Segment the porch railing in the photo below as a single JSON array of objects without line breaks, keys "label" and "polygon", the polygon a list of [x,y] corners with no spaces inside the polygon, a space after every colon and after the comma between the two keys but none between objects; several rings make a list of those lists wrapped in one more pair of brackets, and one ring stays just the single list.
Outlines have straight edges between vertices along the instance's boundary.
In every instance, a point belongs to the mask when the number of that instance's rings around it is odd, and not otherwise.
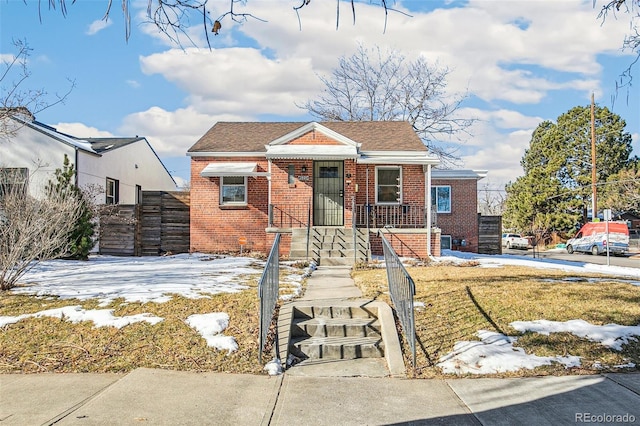
[{"label": "porch railing", "polygon": [[360,227],[381,228],[387,227],[398,228],[422,228],[426,227],[426,211],[423,206],[405,205],[377,205],[369,204],[367,205],[356,205],[355,212],[355,216],[356,226]]},{"label": "porch railing", "polygon": [[[357,228],[426,228],[426,210],[423,206],[407,205],[378,205],[370,204],[359,205],[351,205],[354,212],[354,223]],[[280,228],[302,228],[310,226],[311,214],[310,204],[284,204],[280,205],[269,204],[269,226]],[[432,210],[432,225],[437,226],[437,214]]]},{"label": "porch railing", "polygon": [[310,215],[310,208],[308,203],[303,204],[289,204],[281,205],[269,204],[269,226],[281,228],[297,228],[306,227],[309,225]]},{"label": "porch railing", "polygon": [[[258,284],[258,295],[260,299],[260,330],[259,353],[259,359],[261,364],[264,347],[267,341],[268,333],[271,325],[274,318],[276,305],[279,294],[279,247],[281,234],[277,233],[265,265],[263,273]],[[274,344],[276,356],[279,352],[277,333],[276,331]]]},{"label": "porch railing", "polygon": [[415,371],[416,365],[416,338],[414,314],[414,307],[415,283],[402,264],[394,249],[382,233],[378,233],[382,241],[385,262],[386,266],[388,282],[391,298],[401,324],[403,332],[411,350],[412,358],[412,364]]}]

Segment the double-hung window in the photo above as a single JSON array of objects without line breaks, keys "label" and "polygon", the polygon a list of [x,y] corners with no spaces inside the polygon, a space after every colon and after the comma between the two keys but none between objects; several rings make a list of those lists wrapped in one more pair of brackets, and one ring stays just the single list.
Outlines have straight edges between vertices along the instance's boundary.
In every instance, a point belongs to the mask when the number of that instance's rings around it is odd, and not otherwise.
[{"label": "double-hung window", "polygon": [[400,204],[402,201],[402,169],[398,166],[380,166],[376,168],[376,204]]},{"label": "double-hung window", "polygon": [[431,203],[437,213],[451,213],[451,186],[433,186],[431,189]]},{"label": "double-hung window", "polygon": [[7,194],[15,194],[21,197],[26,196],[28,184],[28,168],[0,168],[0,200]]},{"label": "double-hung window", "polygon": [[106,180],[106,198],[105,203],[109,205],[118,204],[119,202],[119,181],[115,179],[107,177]]},{"label": "double-hung window", "polygon": [[220,178],[221,180],[220,203],[222,205],[247,205],[247,178],[244,176],[224,176]]}]

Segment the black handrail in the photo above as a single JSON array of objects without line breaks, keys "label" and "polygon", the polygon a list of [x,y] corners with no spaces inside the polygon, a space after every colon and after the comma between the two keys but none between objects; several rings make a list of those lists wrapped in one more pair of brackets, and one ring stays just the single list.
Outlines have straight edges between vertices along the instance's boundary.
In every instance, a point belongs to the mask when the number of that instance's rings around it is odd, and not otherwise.
[{"label": "black handrail", "polygon": [[414,312],[415,283],[406,270],[392,246],[383,235],[379,231],[379,235],[382,241],[384,255],[386,266],[388,282],[391,298],[395,308],[403,330],[406,339],[410,347],[412,355],[412,362],[414,370],[416,366],[416,338]]},{"label": "black handrail", "polygon": [[[275,309],[279,294],[279,247],[281,234],[277,233],[275,238],[262,275],[258,284],[258,295],[260,299],[260,328],[259,359],[262,364],[262,355],[267,339],[268,333],[275,316]],[[276,357],[279,353],[277,332],[276,331],[274,346]]]}]

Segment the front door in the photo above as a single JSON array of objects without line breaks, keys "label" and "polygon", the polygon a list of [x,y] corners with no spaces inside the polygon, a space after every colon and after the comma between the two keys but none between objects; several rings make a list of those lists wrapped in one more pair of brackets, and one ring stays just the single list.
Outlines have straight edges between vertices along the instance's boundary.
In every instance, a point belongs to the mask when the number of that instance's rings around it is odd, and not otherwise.
[{"label": "front door", "polygon": [[343,161],[315,161],[313,175],[314,207],[314,213],[313,218],[314,226],[343,226],[344,222],[344,196],[343,175],[344,165]]}]

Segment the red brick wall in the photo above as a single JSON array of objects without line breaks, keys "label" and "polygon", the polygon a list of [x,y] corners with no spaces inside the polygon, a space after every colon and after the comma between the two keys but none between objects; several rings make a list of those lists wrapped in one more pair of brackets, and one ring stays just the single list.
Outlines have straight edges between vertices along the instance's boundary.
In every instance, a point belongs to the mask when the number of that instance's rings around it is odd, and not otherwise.
[{"label": "red brick wall", "polygon": [[[428,259],[427,246],[427,234],[425,230],[421,230],[421,232],[411,231],[404,231],[401,229],[395,229],[391,232],[384,231],[384,236],[390,243],[395,252],[401,257],[406,257],[424,259]],[[380,236],[376,233],[370,233],[370,242],[372,255],[379,256],[383,255],[382,241]],[[431,237],[431,249],[432,255],[437,257],[441,255],[440,244],[440,234],[437,232],[432,232]]]},{"label": "red brick wall", "polygon": [[190,210],[191,250],[203,252],[224,252],[241,250],[237,239],[243,237],[247,238],[247,244],[243,249],[266,252],[271,248],[266,244],[265,231],[268,221],[268,184],[266,177],[248,177],[248,205],[235,207],[220,206],[220,177],[206,178],[200,176],[202,169],[212,162],[256,161],[258,165],[258,171],[267,172],[267,161],[263,158],[223,158],[191,157],[191,198],[192,202]]},{"label": "red brick wall", "polygon": [[450,235],[452,239],[462,239],[466,240],[466,246],[455,247],[456,250],[477,252],[478,248],[478,236],[477,199],[477,181],[474,179],[432,179],[432,186],[451,186],[451,213],[437,213],[437,225],[441,230],[442,235]]},{"label": "red brick wall", "polygon": [[[229,157],[223,158],[191,157],[191,250],[205,252],[234,252],[240,249],[238,239],[243,236],[248,240],[244,249],[266,253],[270,250],[275,234],[267,234],[269,197],[268,190],[268,181],[266,177],[248,177],[248,205],[235,207],[219,206],[220,178],[204,178],[200,176],[202,169],[212,162],[256,161],[258,165],[258,171],[268,172],[268,161],[262,157],[248,158]],[[278,160],[272,162],[271,175],[271,203],[278,206],[294,207],[306,222],[308,208],[313,196],[312,184],[313,160]],[[438,225],[444,235],[467,239],[465,250],[476,251],[478,242],[476,180],[433,180],[433,185],[451,185],[452,213],[438,213]],[[367,198],[371,204],[375,203],[375,165],[355,164],[354,160],[346,160],[344,164],[345,182],[344,192],[345,226],[350,228],[352,221],[352,196],[356,198],[356,204],[366,204]],[[425,182],[421,165],[402,165],[402,204],[422,206],[425,200]],[[401,255],[426,258],[426,234],[404,234],[397,247]],[[309,132],[292,143],[335,144],[336,142],[320,133]],[[291,238],[283,235],[281,242],[281,253],[288,253]],[[291,163],[295,168],[295,180],[293,184],[288,183],[288,167]],[[433,236],[432,251],[434,255],[440,255],[440,241]],[[307,171],[302,172],[303,165]]]},{"label": "red brick wall", "polygon": [[301,136],[287,143],[290,145],[342,145],[342,144],[320,132],[316,132],[314,129]]},{"label": "red brick wall", "polygon": [[[425,201],[425,176],[420,165],[402,165],[402,203],[410,205],[423,206]],[[369,204],[375,204],[376,196],[375,189],[376,175],[376,166],[395,166],[392,164],[382,165],[362,164],[358,164],[355,171],[357,174],[357,182],[359,187],[359,191],[356,198],[356,203],[363,205],[367,203],[367,194]],[[367,180],[367,169],[369,186],[366,186]]]}]

